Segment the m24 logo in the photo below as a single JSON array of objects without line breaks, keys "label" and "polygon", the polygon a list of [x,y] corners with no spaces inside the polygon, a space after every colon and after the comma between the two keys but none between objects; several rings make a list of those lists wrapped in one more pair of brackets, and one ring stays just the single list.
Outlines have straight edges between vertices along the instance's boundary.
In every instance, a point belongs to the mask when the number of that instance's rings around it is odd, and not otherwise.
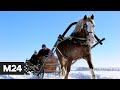
[{"label": "m24 logo", "polygon": [[17,65],[19,66],[15,65],[3,65],[3,72],[21,72],[22,70],[22,65]]},{"label": "m24 logo", "polygon": [[16,75],[24,75],[25,71],[24,70],[24,66],[25,66],[24,62],[0,62],[0,74],[5,74],[9,75],[7,74]]}]

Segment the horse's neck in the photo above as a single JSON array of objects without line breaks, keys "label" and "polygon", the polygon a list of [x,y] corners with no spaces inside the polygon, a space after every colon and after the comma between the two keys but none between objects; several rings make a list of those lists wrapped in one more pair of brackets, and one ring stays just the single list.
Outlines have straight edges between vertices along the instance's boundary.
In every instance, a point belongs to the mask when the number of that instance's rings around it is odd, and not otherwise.
[{"label": "horse's neck", "polygon": [[72,36],[80,38],[87,38],[85,36],[86,32],[84,29],[82,32],[83,26],[83,19],[82,19],[78,21],[74,30],[72,33]]}]

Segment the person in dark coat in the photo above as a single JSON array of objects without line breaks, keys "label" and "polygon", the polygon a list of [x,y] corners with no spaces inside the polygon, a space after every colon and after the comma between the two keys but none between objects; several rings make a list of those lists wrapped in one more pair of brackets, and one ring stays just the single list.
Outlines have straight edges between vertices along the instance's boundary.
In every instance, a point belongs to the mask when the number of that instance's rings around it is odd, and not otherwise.
[{"label": "person in dark coat", "polygon": [[39,58],[39,63],[42,65],[44,61],[44,59],[43,58],[48,56],[51,52],[52,51],[48,48],[47,47],[45,44],[42,44],[42,48],[43,49],[39,50],[38,54]]},{"label": "person in dark coat", "polygon": [[47,48],[45,44],[42,44],[42,48],[43,49],[39,50],[38,55],[40,57],[44,56],[48,56],[51,52],[52,51],[48,48]]},{"label": "person in dark coat", "polygon": [[31,56],[30,61],[32,64],[37,65],[38,63],[39,58],[38,55],[37,51],[34,51],[34,54]]}]

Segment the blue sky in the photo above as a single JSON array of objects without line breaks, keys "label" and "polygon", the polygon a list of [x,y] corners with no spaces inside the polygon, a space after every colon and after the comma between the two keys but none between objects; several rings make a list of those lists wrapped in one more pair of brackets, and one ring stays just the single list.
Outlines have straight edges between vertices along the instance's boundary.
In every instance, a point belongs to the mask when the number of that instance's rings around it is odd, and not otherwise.
[{"label": "blue sky", "polygon": [[[119,42],[120,36],[120,12],[118,11],[0,11],[0,62],[4,62],[2,61],[9,62],[7,61],[14,62],[25,61],[26,58],[30,58],[34,51],[35,50],[39,51],[41,49],[41,45],[44,43],[52,50],[53,46],[57,39],[58,35],[63,33],[68,26],[70,24],[75,21],[77,21],[81,19],[85,14],[89,16],[93,14],[94,14],[95,18],[95,33],[100,39],[105,38],[107,39],[103,42],[103,45],[99,45],[92,49],[92,58],[93,64],[95,67],[100,66],[120,66],[120,52],[120,40]],[[84,66],[88,66],[85,60],[81,59],[76,65]],[[67,36],[74,30],[75,26],[74,25],[66,35]]]}]

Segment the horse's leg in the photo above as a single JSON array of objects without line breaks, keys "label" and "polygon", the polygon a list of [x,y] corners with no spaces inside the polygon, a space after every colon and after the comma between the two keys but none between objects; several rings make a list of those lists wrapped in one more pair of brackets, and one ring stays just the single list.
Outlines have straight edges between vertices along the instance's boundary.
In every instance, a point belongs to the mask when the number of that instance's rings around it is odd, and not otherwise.
[{"label": "horse's leg", "polygon": [[95,79],[95,74],[93,68],[93,66],[91,58],[91,54],[90,54],[87,56],[86,56],[85,60],[86,59],[89,66],[92,77],[92,79]]},{"label": "horse's leg", "polygon": [[68,60],[66,64],[67,72],[65,78],[66,79],[68,79],[68,76],[71,68],[72,60]]},{"label": "horse's leg", "polygon": [[66,69],[66,62],[64,57],[62,57],[61,66],[62,71],[62,75],[65,75]]},{"label": "horse's leg", "polygon": [[61,70],[60,73],[62,73],[63,76],[65,73],[65,63],[64,58],[60,55],[58,53],[58,58],[61,66]]},{"label": "horse's leg", "polygon": [[56,52],[61,66],[61,70],[60,74],[62,71],[62,75],[65,75],[65,69],[66,65],[65,67],[66,63],[65,58],[63,56],[58,50],[57,48]]}]

